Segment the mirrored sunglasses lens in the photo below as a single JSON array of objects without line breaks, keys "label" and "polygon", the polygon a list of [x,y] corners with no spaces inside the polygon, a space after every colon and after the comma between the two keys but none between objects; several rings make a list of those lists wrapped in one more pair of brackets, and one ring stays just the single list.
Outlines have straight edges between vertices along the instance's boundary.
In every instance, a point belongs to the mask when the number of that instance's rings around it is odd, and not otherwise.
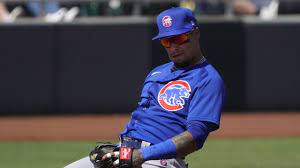
[{"label": "mirrored sunglasses lens", "polygon": [[164,39],[160,39],[161,44],[165,47],[170,47],[170,43],[171,44],[168,38],[162,38]]},{"label": "mirrored sunglasses lens", "polygon": [[171,45],[171,43],[178,44],[178,45],[182,44],[188,40],[188,35],[186,34],[181,34],[179,35],[167,38],[164,38],[160,39],[161,44],[165,47],[170,47]]},{"label": "mirrored sunglasses lens", "polygon": [[183,34],[173,37],[172,42],[176,44],[181,44],[188,40],[188,36],[186,34]]}]

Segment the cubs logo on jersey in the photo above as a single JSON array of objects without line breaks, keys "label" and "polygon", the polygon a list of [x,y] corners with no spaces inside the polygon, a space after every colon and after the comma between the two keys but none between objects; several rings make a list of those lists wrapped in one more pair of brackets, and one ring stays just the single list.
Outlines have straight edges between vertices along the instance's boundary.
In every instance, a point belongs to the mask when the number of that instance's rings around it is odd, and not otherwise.
[{"label": "cubs logo on jersey", "polygon": [[184,108],[185,103],[186,99],[188,99],[190,95],[191,90],[190,86],[188,82],[183,80],[179,80],[175,81],[172,81],[165,85],[160,91],[158,95],[158,101],[161,107],[166,110],[171,111],[177,111],[183,108]]}]

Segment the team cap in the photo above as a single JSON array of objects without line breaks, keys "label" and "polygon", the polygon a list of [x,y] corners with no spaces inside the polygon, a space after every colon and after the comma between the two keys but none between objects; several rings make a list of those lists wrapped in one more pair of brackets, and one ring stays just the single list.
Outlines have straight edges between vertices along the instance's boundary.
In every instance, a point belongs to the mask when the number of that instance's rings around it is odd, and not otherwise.
[{"label": "team cap", "polygon": [[172,36],[185,33],[191,31],[196,25],[197,27],[197,21],[195,17],[194,16],[192,11],[186,8],[178,7],[174,7],[169,9],[162,12],[158,15],[156,20],[159,32],[157,36],[151,39],[154,40],[170,36]]}]

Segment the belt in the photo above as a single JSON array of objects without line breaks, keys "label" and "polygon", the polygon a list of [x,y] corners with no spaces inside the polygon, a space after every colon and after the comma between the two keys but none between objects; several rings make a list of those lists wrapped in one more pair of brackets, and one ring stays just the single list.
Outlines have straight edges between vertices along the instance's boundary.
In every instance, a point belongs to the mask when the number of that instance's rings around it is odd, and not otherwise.
[{"label": "belt", "polygon": [[136,139],[128,137],[123,137],[121,140],[121,146],[124,147],[136,148],[138,149],[146,147],[151,146],[151,143],[146,141]]}]

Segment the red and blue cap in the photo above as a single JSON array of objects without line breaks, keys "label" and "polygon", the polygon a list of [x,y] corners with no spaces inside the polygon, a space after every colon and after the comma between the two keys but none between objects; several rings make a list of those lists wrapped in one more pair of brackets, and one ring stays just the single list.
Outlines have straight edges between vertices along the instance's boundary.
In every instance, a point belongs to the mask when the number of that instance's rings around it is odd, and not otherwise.
[{"label": "red and blue cap", "polygon": [[157,36],[151,39],[154,40],[166,37],[171,36],[182,34],[190,31],[195,27],[197,26],[197,21],[195,17],[194,16],[192,11],[186,8],[178,7],[174,7],[169,9],[162,12],[158,15],[156,20],[159,32]]}]

